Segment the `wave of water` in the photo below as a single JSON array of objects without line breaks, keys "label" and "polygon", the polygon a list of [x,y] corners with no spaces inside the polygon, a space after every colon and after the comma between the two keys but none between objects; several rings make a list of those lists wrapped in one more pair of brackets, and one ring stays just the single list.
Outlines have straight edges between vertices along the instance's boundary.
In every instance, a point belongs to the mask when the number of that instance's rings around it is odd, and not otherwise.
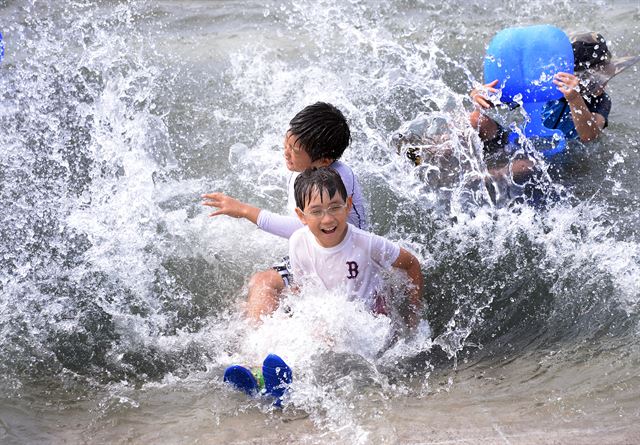
[{"label": "wave of water", "polygon": [[[629,83],[630,97],[613,96],[623,113],[614,115],[603,143],[594,144],[579,172],[548,171],[565,197],[544,212],[524,205],[494,206],[484,183],[487,171],[479,141],[466,122],[470,103],[465,93],[476,79],[482,46],[491,36],[471,28],[489,14],[479,5],[431,5],[427,3],[299,2],[249,5],[241,11],[232,4],[209,5],[193,2],[186,12],[173,4],[115,2],[63,4],[36,0],[2,6],[6,55],[0,67],[2,147],[0,154],[0,232],[0,334],[0,374],[7,396],[19,400],[31,387],[73,388],[81,394],[108,393],[94,409],[104,419],[124,406],[140,408],[141,388],[214,385],[220,417],[233,415],[223,408],[273,410],[262,402],[238,398],[219,383],[220,370],[234,361],[259,362],[266,352],[277,351],[293,365],[297,376],[287,409],[305,411],[317,428],[360,442],[393,440],[387,430],[374,434],[366,423],[390,408],[396,398],[429,396],[434,385],[431,374],[554,350],[569,365],[618,349],[637,362],[638,302],[640,251],[637,220],[638,188],[632,173],[638,166],[637,85]],[[374,230],[416,253],[426,275],[425,315],[432,327],[389,346],[397,326],[393,320],[375,317],[337,295],[319,295],[312,290],[289,302],[294,315],[278,312],[257,330],[250,330],[240,316],[248,278],[286,252],[286,245],[246,223],[224,218],[208,219],[198,202],[202,192],[220,190],[269,209],[284,210],[286,177],[280,145],[290,117],[316,99],[332,102],[347,113],[354,139],[344,158],[362,179]],[[441,141],[453,150],[455,163],[444,178],[442,165],[416,168],[390,145],[392,134],[420,116],[439,123]],[[572,3],[553,3],[571,19]],[[546,11],[530,5],[521,17]],[[436,184],[430,167],[439,168]],[[507,25],[492,21],[492,30]],[[468,8],[479,16],[467,19]],[[505,5],[512,14],[520,6]]]}]

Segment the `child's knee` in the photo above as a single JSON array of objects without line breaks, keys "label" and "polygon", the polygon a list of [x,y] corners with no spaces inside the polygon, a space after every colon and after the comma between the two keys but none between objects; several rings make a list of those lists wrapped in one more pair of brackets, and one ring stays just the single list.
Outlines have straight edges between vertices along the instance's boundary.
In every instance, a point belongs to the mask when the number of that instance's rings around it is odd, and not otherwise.
[{"label": "child's knee", "polygon": [[251,278],[249,283],[249,287],[253,288],[272,289],[277,291],[284,288],[284,284],[282,278],[278,272],[272,269],[268,269],[270,270],[261,271],[254,274]]},{"label": "child's knee", "polygon": [[494,123],[493,121],[485,116],[478,110],[474,110],[469,116],[469,121],[471,126],[475,129],[481,134],[488,132],[486,131],[491,131]]}]

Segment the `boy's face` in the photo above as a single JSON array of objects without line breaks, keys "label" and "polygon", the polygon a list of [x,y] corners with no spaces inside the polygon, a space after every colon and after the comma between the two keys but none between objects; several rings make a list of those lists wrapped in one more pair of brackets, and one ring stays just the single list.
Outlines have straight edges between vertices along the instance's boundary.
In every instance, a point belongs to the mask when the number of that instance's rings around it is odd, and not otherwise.
[{"label": "boy's face", "polygon": [[333,161],[325,158],[314,161],[311,161],[311,157],[309,155],[298,142],[297,137],[290,132],[287,132],[284,140],[284,154],[287,168],[291,171],[300,172],[312,167],[321,167],[330,165]]},{"label": "boy's face", "polygon": [[327,248],[336,246],[345,239],[347,231],[347,219],[352,206],[352,198],[348,197],[346,203],[337,191],[331,199],[327,191],[322,190],[322,201],[318,192],[313,193],[310,200],[306,203],[304,211],[296,207],[296,212],[303,224],[307,225],[319,244],[323,247]]}]

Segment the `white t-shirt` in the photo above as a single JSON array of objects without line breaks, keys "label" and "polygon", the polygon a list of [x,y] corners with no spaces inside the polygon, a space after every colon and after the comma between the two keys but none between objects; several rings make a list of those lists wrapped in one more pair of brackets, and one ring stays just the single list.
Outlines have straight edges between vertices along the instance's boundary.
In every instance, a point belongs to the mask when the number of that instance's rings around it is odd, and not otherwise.
[{"label": "white t-shirt", "polygon": [[348,230],[344,240],[337,247],[325,248],[319,245],[314,236],[306,226],[296,231],[289,240],[289,253],[293,275],[295,281],[303,281],[308,280],[329,290],[342,288],[349,294],[362,299],[369,304],[375,304],[375,292],[381,283],[380,272],[384,270],[388,270],[397,259],[400,253],[399,246],[380,236],[359,229],[348,223]]},{"label": "white t-shirt", "polygon": [[[257,223],[259,228],[269,233],[286,238],[288,238],[297,230],[304,227],[295,213],[296,206],[295,201],[294,186],[295,180],[300,173],[294,172],[289,179],[288,188],[287,210],[289,215],[281,215],[265,210],[261,210],[258,216]],[[334,161],[330,166],[338,172],[344,183],[348,196],[352,196],[353,206],[348,218],[348,222],[361,229],[368,230],[368,225],[365,213],[365,201],[362,195],[361,189],[353,170],[348,166],[340,161]]]}]

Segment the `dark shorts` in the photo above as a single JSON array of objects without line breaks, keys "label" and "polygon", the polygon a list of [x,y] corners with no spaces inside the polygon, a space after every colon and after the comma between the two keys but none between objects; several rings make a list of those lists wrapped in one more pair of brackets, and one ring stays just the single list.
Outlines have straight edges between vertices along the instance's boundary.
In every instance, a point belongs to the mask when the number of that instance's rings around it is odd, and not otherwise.
[{"label": "dark shorts", "polygon": [[280,263],[275,264],[272,268],[278,272],[282,279],[284,283],[285,287],[289,287],[293,282],[293,275],[291,271],[291,268],[289,256],[285,256]]}]

